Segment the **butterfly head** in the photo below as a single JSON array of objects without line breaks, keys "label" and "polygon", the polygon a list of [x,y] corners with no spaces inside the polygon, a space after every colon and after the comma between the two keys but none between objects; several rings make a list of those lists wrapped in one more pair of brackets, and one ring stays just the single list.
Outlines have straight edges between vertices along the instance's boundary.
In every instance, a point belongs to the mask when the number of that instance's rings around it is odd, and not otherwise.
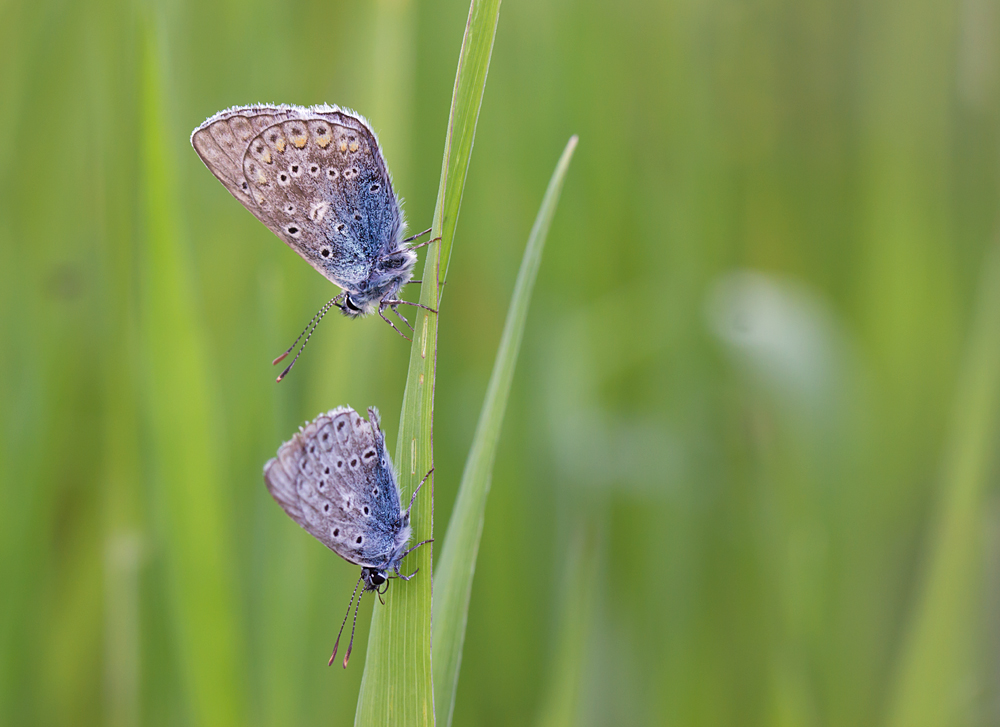
[{"label": "butterfly head", "polygon": [[361,577],[364,584],[364,591],[375,591],[387,581],[388,575],[386,570],[376,568],[362,567]]},{"label": "butterfly head", "polygon": [[376,311],[382,301],[397,299],[399,291],[412,277],[417,258],[416,253],[409,249],[403,248],[376,261],[370,271],[368,278],[358,283],[351,289],[347,290],[341,310],[345,316],[352,318],[368,315]]}]

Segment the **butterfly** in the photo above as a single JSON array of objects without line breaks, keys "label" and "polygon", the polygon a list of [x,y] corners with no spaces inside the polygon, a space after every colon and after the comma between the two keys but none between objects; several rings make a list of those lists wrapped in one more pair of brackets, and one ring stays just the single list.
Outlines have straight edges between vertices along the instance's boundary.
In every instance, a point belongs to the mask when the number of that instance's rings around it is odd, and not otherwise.
[{"label": "butterfly", "polygon": [[[367,421],[351,408],[344,406],[319,415],[279,448],[276,456],[264,465],[264,479],[269,492],[294,521],[334,552],[351,563],[362,567],[328,664],[334,662],[342,633],[359,587],[363,584],[362,594],[373,590],[381,598],[391,578],[411,579],[417,571],[405,576],[400,571],[401,562],[409,553],[432,540],[426,540],[407,548],[411,536],[410,513],[418,492],[433,470],[427,473],[413,493],[408,508],[402,510],[400,493],[381,429],[378,410],[369,407]],[[343,663],[346,668],[353,644],[358,608],[362,599],[358,596],[350,642]]]},{"label": "butterfly", "polygon": [[190,142],[202,161],[238,201],[322,275],[343,290],[320,309],[289,349],[272,363],[282,361],[305,335],[302,348],[278,379],[288,374],[322,317],[334,306],[350,319],[375,312],[405,339],[405,335],[383,313],[388,307],[413,330],[397,308],[403,304],[434,310],[399,298],[401,288],[412,281],[417,248],[436,242],[440,237],[415,246],[408,245],[431,230],[404,239],[405,220],[384,158],[371,125],[356,112],[334,106],[255,105],[234,107],[213,115],[193,131]]}]

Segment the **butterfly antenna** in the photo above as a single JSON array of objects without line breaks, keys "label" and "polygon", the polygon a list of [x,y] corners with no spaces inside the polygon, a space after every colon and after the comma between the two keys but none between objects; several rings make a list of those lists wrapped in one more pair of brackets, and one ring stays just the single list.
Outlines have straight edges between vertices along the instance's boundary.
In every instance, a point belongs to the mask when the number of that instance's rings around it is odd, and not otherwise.
[{"label": "butterfly antenna", "polygon": [[352,630],[351,637],[348,648],[343,661],[343,668],[347,669],[348,661],[352,651],[358,612],[360,605],[361,597],[359,596],[355,609],[354,619],[352,623]]},{"label": "butterfly antenna", "polygon": [[330,301],[329,301],[314,315],[305,328],[286,351],[272,361],[272,366],[283,360],[293,350],[300,339],[318,322],[317,318],[321,319],[330,305],[344,294],[340,294]]},{"label": "butterfly antenna", "polygon": [[[339,631],[332,654],[327,665],[332,667],[339,645],[339,640],[342,634],[346,621],[350,614],[351,608],[354,602],[355,596],[362,580],[362,575],[358,580],[351,598],[348,609]],[[352,630],[352,643],[353,641],[353,628]],[[357,602],[360,603],[360,597]],[[345,668],[346,666],[346,659],[345,661]],[[349,655],[350,648],[348,652]]]},{"label": "butterfly antenna", "polygon": [[279,382],[288,374],[297,361],[318,325],[327,312],[334,306],[339,306],[338,300],[342,294],[330,300],[315,314],[306,327],[289,348],[288,350],[272,361],[272,365],[279,363],[294,349],[299,340],[305,336],[305,339],[292,361],[281,373],[275,381]]}]

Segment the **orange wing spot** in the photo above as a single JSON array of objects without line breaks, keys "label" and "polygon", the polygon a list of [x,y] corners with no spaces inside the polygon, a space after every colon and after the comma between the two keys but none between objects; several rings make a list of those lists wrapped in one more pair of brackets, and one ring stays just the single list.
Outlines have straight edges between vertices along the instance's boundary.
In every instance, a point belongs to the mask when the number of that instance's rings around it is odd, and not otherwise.
[{"label": "orange wing spot", "polygon": [[339,147],[341,152],[346,152],[348,147],[346,140],[342,140]]},{"label": "orange wing spot", "polygon": [[352,141],[349,145],[349,149],[351,152],[355,152],[359,149],[359,145],[357,141]]},{"label": "orange wing spot", "polygon": [[324,135],[316,137],[316,142],[318,146],[325,149],[330,143],[332,139],[330,135]]},{"label": "orange wing spot", "polygon": [[286,141],[283,137],[278,139],[275,143],[276,148],[279,153],[283,153],[285,149],[286,145]]},{"label": "orange wing spot", "polygon": [[267,180],[265,175],[262,170],[258,170],[257,178],[256,182],[260,185],[264,185]]},{"label": "orange wing spot", "polygon": [[266,148],[265,149],[261,156],[261,161],[267,164],[272,164],[272,159],[270,149]]},{"label": "orange wing spot", "polygon": [[306,145],[308,136],[304,135],[299,136],[291,136],[290,139],[294,145],[298,148],[302,148]]}]

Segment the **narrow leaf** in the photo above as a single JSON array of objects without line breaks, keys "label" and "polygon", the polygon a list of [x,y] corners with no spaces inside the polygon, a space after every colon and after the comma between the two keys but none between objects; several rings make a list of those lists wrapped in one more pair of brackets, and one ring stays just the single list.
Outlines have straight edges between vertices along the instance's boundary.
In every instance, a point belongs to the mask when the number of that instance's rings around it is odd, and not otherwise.
[{"label": "narrow leaf", "polygon": [[473,577],[498,441],[525,324],[533,287],[537,274],[545,241],[558,201],[564,178],[577,142],[574,135],[569,141],[555,169],[528,240],[485,399],[446,535],[435,581],[433,624],[435,701],[446,716],[445,725],[450,726],[460,665]]}]

